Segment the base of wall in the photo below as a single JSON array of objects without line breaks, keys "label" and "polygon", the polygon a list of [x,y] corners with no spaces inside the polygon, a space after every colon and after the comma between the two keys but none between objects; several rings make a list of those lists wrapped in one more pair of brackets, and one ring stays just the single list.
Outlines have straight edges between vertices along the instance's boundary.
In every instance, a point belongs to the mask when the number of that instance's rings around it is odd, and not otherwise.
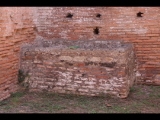
[{"label": "base of wall", "polygon": [[18,84],[14,84],[16,85],[12,85],[11,88],[10,86],[8,90],[2,91],[1,90],[0,97],[0,101],[4,100],[10,97],[11,95],[12,94],[18,91],[19,91],[19,85]]}]

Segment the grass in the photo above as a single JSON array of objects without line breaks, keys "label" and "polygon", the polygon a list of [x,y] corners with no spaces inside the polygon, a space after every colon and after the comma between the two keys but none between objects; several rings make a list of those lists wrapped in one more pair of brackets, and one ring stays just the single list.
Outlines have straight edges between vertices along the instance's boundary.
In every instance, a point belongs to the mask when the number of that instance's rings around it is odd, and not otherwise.
[{"label": "grass", "polygon": [[160,113],[160,86],[150,86],[136,85],[131,88],[129,96],[125,99],[115,98],[109,96],[101,97],[91,97],[74,95],[66,94],[48,93],[46,92],[41,93],[35,92],[31,92],[21,91],[11,95],[11,97],[5,100],[0,102],[0,113],[53,113]]}]

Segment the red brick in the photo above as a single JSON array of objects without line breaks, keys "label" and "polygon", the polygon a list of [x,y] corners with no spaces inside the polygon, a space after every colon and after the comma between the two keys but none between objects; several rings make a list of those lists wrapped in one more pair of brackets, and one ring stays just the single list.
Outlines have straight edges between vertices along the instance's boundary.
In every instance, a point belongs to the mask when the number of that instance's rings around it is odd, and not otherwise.
[{"label": "red brick", "polygon": [[85,63],[77,63],[76,66],[79,67],[84,67],[85,65]]},{"label": "red brick", "polygon": [[[12,26],[12,24],[8,24],[9,20],[9,18],[8,16],[12,10],[12,17],[19,20],[18,24],[22,24],[21,28],[22,27],[23,28],[22,14],[24,14],[25,14],[25,19],[31,20],[32,19],[31,16],[28,16],[24,13],[31,12],[30,9],[22,8],[21,9],[14,7],[10,7],[12,8],[4,8],[2,9],[0,8],[3,14],[2,15],[2,19],[0,22],[1,25],[3,25],[1,28],[2,31],[0,35],[0,70],[4,72],[0,72],[0,77],[1,75],[0,81],[0,85],[2,85],[7,86],[4,84],[8,84],[9,81],[14,82],[15,80],[17,81],[18,68],[19,56],[20,45],[17,44],[20,44],[26,41],[30,41],[30,40],[27,35],[28,34],[21,35],[18,33],[24,33],[23,31],[25,30],[31,32],[29,33],[34,33],[33,27],[17,30],[16,26]],[[1,100],[6,97],[3,96],[9,96],[9,93],[6,93],[6,95],[4,94],[1,99],[1,96],[0,98]],[[14,91],[14,87],[10,86],[10,91]],[[3,88],[1,88],[0,91],[0,97],[2,92],[3,94]],[[20,13],[21,14],[19,17],[15,17],[17,16],[15,15]],[[28,21],[27,25],[28,24],[30,24],[31,26],[32,23]],[[12,35],[10,36],[3,36],[6,35]],[[19,9],[18,11],[16,10]],[[15,70],[16,68],[16,72]],[[7,29],[8,28],[10,29]],[[16,39],[17,38],[19,39]],[[33,38],[32,39],[33,41]]]},{"label": "red brick", "polygon": [[159,34],[151,33],[153,34],[146,34],[146,36],[159,36]]}]

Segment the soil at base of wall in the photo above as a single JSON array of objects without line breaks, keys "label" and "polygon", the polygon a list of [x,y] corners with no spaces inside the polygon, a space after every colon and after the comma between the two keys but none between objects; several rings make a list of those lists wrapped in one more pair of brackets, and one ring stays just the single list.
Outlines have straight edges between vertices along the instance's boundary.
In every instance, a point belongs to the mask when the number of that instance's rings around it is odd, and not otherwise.
[{"label": "soil at base of wall", "polygon": [[19,90],[20,91],[16,93],[11,95],[11,97],[5,100],[0,102],[0,113],[160,113],[160,87],[156,86],[152,86],[134,85],[131,90],[129,96],[125,99],[121,99],[113,98],[108,96],[104,97],[93,97],[79,96],[62,94],[48,93],[43,92],[39,93],[35,92],[27,92],[27,91],[23,89]]}]

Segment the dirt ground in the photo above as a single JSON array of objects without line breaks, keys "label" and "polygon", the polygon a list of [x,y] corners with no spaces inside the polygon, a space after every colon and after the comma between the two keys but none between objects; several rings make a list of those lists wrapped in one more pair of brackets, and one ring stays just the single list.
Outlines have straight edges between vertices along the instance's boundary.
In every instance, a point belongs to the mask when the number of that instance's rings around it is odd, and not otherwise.
[{"label": "dirt ground", "polygon": [[99,97],[91,97],[83,96],[60,94],[54,93],[50,93],[42,92],[44,93],[22,91],[12,94],[10,98],[7,99],[0,102],[0,113],[160,113],[160,86],[150,86],[138,85],[134,85],[131,89],[130,93],[128,97],[124,99],[109,97],[111,96]]}]

